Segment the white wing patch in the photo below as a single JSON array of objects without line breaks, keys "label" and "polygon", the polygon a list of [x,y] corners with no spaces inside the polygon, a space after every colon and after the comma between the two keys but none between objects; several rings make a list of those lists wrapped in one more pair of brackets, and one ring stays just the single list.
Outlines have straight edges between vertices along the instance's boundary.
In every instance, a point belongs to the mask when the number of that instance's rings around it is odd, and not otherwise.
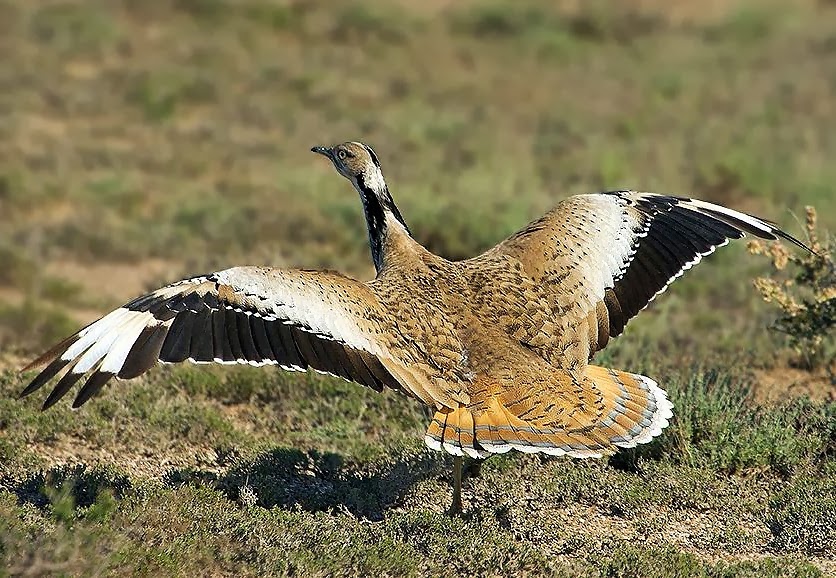
[{"label": "white wing patch", "polygon": [[[345,308],[346,303],[340,301],[334,293],[332,287],[322,285],[313,280],[316,275],[306,278],[303,271],[297,276],[276,277],[266,278],[261,269],[247,268],[233,268],[217,274],[218,282],[242,284],[247,287],[247,293],[253,292],[264,296],[262,307],[270,311],[270,317],[304,327],[311,333],[330,337],[357,349],[364,350],[376,355],[382,354],[380,346],[366,337],[358,330],[357,319],[350,315]],[[262,315],[257,308],[247,312]]]},{"label": "white wing patch", "polygon": [[40,358],[36,364],[52,362],[24,391],[24,396],[44,385],[65,367],[70,368],[45,405],[54,404],[82,375],[91,375],[75,402],[83,403],[113,376],[135,377],[159,362],[232,363],[256,366],[273,365],[292,371],[304,371],[309,368],[321,373],[354,380],[376,388],[396,383],[378,359],[385,351],[361,330],[362,317],[356,313],[370,294],[364,285],[336,274],[248,267],[241,267],[178,282],[136,299],[88,326]]},{"label": "white wing patch", "polygon": [[[130,351],[142,331],[148,326],[156,323],[152,315],[145,313],[136,314],[128,321],[122,325],[117,338],[108,352],[104,360],[100,369],[101,371],[116,374],[120,372],[124,366],[125,362]],[[79,372],[74,367],[73,371]]]}]

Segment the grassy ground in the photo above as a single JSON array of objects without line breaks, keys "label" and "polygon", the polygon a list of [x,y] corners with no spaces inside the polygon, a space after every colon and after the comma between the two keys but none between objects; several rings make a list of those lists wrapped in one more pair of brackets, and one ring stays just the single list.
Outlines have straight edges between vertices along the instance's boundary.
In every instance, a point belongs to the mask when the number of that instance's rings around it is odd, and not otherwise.
[{"label": "grassy ground", "polygon": [[698,267],[648,310],[599,358],[599,363],[647,373],[669,389],[678,413],[665,435],[648,447],[594,463],[513,455],[492,458],[466,487],[464,519],[447,519],[451,460],[423,448],[421,438],[429,416],[424,409],[392,393],[379,395],[330,378],[251,369],[161,368],[139,382],[116,384],[77,413],[60,406],[40,414],[37,400],[12,400],[27,378],[13,371],[24,358],[138,293],[180,276],[243,263],[337,268],[364,278],[372,273],[357,195],[309,147],[358,138],[375,145],[397,201],[419,241],[450,258],[466,256],[494,243],[570,194],[606,188],[636,188],[696,196],[772,218],[797,235],[804,204],[817,205],[823,227],[836,229],[836,6],[832,2],[646,1],[538,2],[283,2],[251,0],[0,1],[0,254],[0,573],[21,574],[404,574],[671,576],[816,576],[836,574],[836,400],[825,370],[812,373],[793,368],[780,336],[765,330],[776,314],[760,301],[750,281],[767,263],[731,246]]}]

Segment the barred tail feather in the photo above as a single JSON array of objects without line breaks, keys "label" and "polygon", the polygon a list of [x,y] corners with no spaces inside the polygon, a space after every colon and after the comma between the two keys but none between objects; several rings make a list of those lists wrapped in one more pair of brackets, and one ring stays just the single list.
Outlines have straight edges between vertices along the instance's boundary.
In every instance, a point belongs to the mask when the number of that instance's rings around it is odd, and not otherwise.
[{"label": "barred tail feather", "polygon": [[587,366],[585,373],[604,396],[608,410],[606,414],[601,416],[597,426],[607,435],[610,442],[617,447],[628,448],[647,443],[662,433],[663,429],[668,426],[673,414],[673,405],[667,398],[666,392],[653,380],[645,376],[594,366]]},{"label": "barred tail feather", "polygon": [[585,373],[586,385],[598,392],[603,399],[603,403],[594,415],[582,413],[560,426],[557,420],[545,423],[522,420],[494,398],[489,401],[487,410],[472,411],[463,405],[456,409],[445,408],[436,412],[425,436],[425,441],[429,448],[459,456],[465,455],[476,458],[484,458],[494,453],[504,453],[513,449],[524,452],[581,458],[599,457],[612,453],[618,448],[628,448],[651,441],[669,424],[673,406],[662,389],[652,380],[644,376],[588,365]]}]

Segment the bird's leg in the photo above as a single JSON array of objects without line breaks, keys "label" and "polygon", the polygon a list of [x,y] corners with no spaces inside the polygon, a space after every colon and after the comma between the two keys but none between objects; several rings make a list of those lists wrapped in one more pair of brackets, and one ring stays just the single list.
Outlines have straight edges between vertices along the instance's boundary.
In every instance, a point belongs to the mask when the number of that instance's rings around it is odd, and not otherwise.
[{"label": "bird's leg", "polygon": [[452,504],[448,513],[452,516],[456,516],[461,515],[462,511],[461,491],[462,477],[462,466],[463,458],[460,456],[454,456],[454,483]]}]

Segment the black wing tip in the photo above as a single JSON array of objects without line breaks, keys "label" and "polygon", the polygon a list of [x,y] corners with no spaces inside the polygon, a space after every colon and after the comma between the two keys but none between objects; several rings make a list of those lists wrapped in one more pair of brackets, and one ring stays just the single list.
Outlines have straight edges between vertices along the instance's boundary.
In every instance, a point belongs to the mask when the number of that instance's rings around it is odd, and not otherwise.
[{"label": "black wing tip", "polygon": [[41,411],[45,411],[49,409],[53,406],[64,396],[66,392],[58,392],[56,387],[49,395],[44,401],[41,407]]},{"label": "black wing tip", "polygon": [[100,392],[110,379],[117,375],[111,372],[98,370],[92,374],[77,395],[72,403],[72,409],[77,409]]},{"label": "black wing tip", "polygon": [[819,257],[824,257],[811,249],[811,248],[801,241],[793,236],[777,227],[774,227],[774,234],[776,235],[776,239],[781,238],[792,243],[793,244],[811,254],[815,255]]},{"label": "black wing tip", "polygon": [[66,338],[19,369],[19,373],[23,373],[45,365],[56,360],[79,339],[79,334],[82,329]]},{"label": "black wing tip", "polygon": [[773,238],[770,240],[776,240],[783,239],[812,254],[820,257],[823,256],[814,251],[802,241],[782,229],[779,224],[773,221],[757,217],[758,219],[772,228]]},{"label": "black wing tip", "polygon": [[[43,384],[37,383],[40,376],[39,374],[22,390],[18,393],[17,397],[18,401],[27,397],[39,389]],[[23,370],[20,371],[23,372]]]},{"label": "black wing tip", "polygon": [[28,386],[20,392],[18,394],[16,397],[17,400],[21,400],[27,397],[36,391],[39,388],[32,388],[30,383],[30,385]]},{"label": "black wing tip", "polygon": [[814,251],[802,241],[785,231],[775,222],[755,217],[770,228],[765,232],[759,232],[745,231],[764,240],[777,241],[784,240],[813,255],[821,256]]},{"label": "black wing tip", "polygon": [[52,361],[49,365],[42,370],[35,377],[19,395],[17,399],[21,399],[37,391],[51,380],[70,363],[70,360],[65,360],[59,357]]},{"label": "black wing tip", "polygon": [[[781,229],[776,222],[751,215],[746,215],[757,220],[770,228],[766,231],[757,230],[753,227],[740,227],[738,223],[729,223],[728,220],[737,221],[734,217],[708,209],[699,209],[694,212],[708,212],[711,217],[724,222],[739,229],[744,232],[770,240],[776,240],[783,239],[795,245],[801,249],[811,254],[822,257],[803,242]],[[642,193],[660,201],[674,201],[678,203],[698,201],[700,200],[690,197],[650,193]],[[602,194],[620,196],[638,193],[640,191],[625,189],[602,191]],[[707,203],[709,201],[700,201]]]},{"label": "black wing tip", "polygon": [[[783,230],[776,222],[745,213],[740,213],[746,216],[760,222],[765,228],[760,228],[752,226],[750,224],[735,217],[712,209],[700,207],[696,212],[706,213],[711,217],[738,229],[743,233],[747,233],[760,238],[770,240],[778,240],[783,239],[812,254],[817,255],[814,251],[804,243],[792,235]],[[683,199],[687,201],[692,201],[695,199]]]}]

